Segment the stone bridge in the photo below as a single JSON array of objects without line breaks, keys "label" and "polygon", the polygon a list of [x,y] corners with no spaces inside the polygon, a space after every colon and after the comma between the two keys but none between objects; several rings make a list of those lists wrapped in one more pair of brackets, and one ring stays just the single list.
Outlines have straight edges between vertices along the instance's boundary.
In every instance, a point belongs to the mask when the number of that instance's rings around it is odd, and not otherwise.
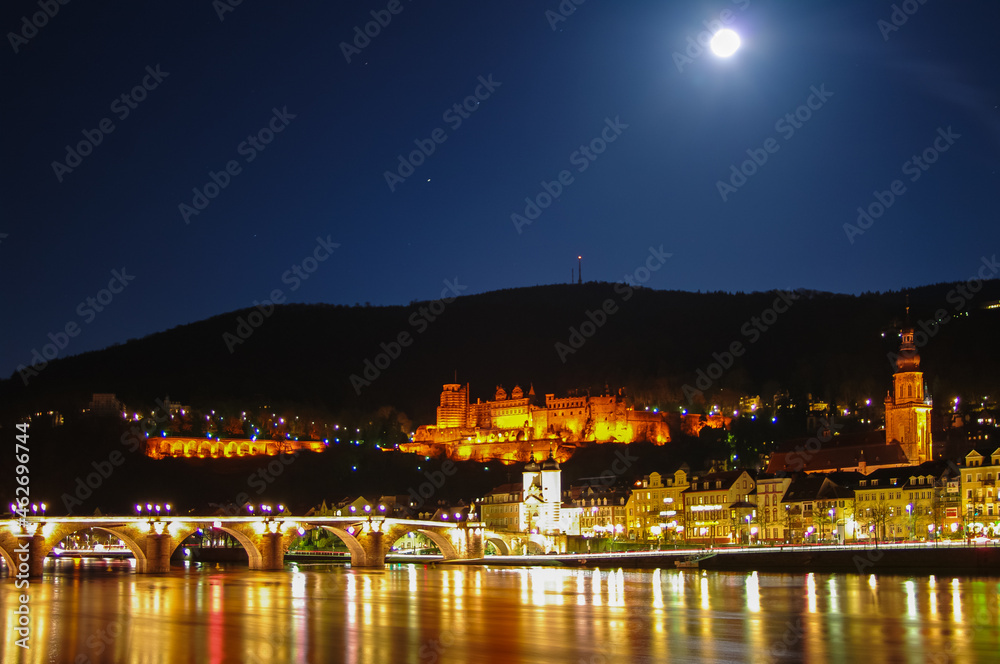
[{"label": "stone bridge", "polygon": [[288,515],[270,517],[182,516],[28,517],[23,523],[17,520],[0,522],[0,554],[12,574],[25,573],[30,577],[41,577],[45,558],[62,539],[78,531],[93,528],[110,533],[122,540],[136,560],[136,573],[161,573],[169,571],[170,557],[179,544],[198,530],[219,529],[234,537],[248,553],[250,569],[273,570],[282,569],[291,534],[314,528],[322,528],[336,534],[348,547],[353,567],[384,568],[386,554],[396,541],[410,532],[419,532],[435,543],[442,552],[444,560],[481,558],[484,554],[484,526],[477,522],[454,523],[379,517],[297,517]]},{"label": "stone bridge", "polygon": [[493,531],[488,530],[482,535],[484,553],[488,544],[492,546],[497,555],[521,555],[559,553],[566,553],[566,537],[559,535],[530,534],[526,533]]}]

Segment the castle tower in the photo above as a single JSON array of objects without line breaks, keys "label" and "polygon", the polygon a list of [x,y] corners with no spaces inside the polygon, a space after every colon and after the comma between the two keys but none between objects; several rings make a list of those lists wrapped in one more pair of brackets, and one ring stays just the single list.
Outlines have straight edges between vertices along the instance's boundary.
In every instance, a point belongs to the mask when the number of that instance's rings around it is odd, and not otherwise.
[{"label": "castle tower", "polygon": [[886,442],[899,441],[910,464],[918,464],[932,459],[930,421],[930,413],[932,406],[929,399],[925,398],[923,374],[919,369],[920,358],[914,343],[914,330],[908,321],[903,329],[899,354],[895,358],[896,370],[893,376],[893,389],[886,397],[885,404]]},{"label": "castle tower", "polygon": [[442,428],[454,428],[467,426],[469,404],[468,391],[468,385],[455,384],[444,384],[437,410],[437,427]]}]

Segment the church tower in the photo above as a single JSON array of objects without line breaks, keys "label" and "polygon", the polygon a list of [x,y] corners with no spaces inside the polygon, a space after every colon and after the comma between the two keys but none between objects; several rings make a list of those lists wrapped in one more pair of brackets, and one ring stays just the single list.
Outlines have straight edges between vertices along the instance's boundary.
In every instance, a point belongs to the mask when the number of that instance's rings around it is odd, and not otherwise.
[{"label": "church tower", "polygon": [[919,464],[932,459],[930,421],[930,413],[932,406],[929,398],[925,398],[923,374],[919,369],[920,358],[914,343],[914,329],[909,323],[907,306],[907,323],[902,330],[900,350],[895,360],[896,370],[893,376],[893,389],[886,397],[885,403],[886,443],[899,442],[910,464]]}]

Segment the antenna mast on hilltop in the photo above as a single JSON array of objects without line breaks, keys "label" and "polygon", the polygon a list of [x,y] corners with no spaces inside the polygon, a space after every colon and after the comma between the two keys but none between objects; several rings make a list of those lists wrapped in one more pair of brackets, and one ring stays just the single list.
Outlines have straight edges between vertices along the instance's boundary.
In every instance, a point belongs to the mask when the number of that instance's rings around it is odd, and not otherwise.
[{"label": "antenna mast on hilltop", "polygon": [[582,256],[578,254],[578,284],[582,284]]}]

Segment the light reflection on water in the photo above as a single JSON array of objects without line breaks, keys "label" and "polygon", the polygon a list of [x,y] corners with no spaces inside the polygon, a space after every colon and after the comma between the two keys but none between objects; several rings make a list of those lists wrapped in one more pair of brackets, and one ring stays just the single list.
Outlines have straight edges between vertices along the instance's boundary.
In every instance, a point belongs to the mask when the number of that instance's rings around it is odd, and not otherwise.
[{"label": "light reflection on water", "polygon": [[626,571],[619,569],[505,568],[396,565],[381,572],[320,565],[290,565],[284,572],[252,572],[237,565],[176,568],[169,575],[135,576],[128,562],[64,561],[47,568],[45,579],[30,583],[31,649],[26,652],[14,645],[16,590],[11,579],[0,579],[5,662],[338,662],[430,664],[436,662],[692,662],[849,661],[876,656],[882,661],[996,662],[1000,646],[998,611],[1000,579],[812,574],[719,573],[669,569]]}]

